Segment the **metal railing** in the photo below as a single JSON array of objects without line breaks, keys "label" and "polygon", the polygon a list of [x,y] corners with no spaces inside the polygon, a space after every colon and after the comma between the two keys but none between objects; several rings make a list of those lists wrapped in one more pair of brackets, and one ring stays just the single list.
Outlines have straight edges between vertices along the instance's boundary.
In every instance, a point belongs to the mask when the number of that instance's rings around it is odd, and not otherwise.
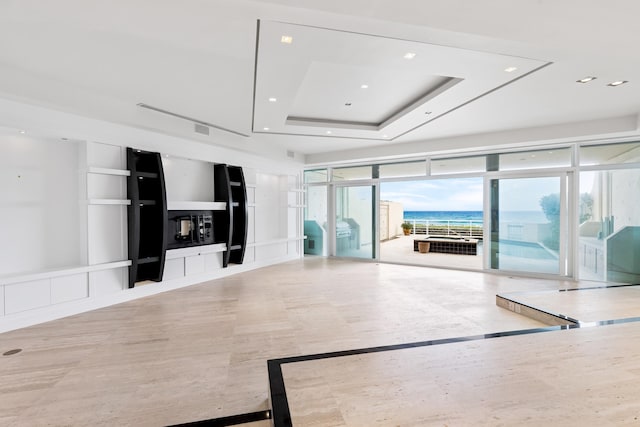
[{"label": "metal railing", "polygon": [[483,222],[480,220],[427,220],[405,219],[404,222],[412,224],[411,234],[414,235],[418,234],[435,235],[457,236],[479,238],[483,238]]}]

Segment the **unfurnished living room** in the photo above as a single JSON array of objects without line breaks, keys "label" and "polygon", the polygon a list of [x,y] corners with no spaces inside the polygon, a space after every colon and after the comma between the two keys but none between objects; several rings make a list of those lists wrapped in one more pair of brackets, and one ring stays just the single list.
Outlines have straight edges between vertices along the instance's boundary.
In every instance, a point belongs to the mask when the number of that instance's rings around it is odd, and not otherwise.
[{"label": "unfurnished living room", "polygon": [[431,1],[143,0],[104,2],[93,0],[0,0],[0,365],[0,426],[174,425],[306,426],[633,425],[639,422],[640,332],[640,62],[638,54],[640,4],[632,1],[468,0]]}]

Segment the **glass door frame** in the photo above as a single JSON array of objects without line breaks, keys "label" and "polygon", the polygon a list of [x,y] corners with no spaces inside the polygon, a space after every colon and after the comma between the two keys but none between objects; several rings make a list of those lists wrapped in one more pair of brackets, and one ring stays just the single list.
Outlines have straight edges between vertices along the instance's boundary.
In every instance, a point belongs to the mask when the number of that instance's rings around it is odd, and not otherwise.
[{"label": "glass door frame", "polygon": [[[577,235],[576,230],[576,198],[580,196],[576,194],[576,187],[579,183],[576,178],[574,169],[562,169],[560,170],[548,170],[487,172],[484,177],[484,211],[488,216],[484,224],[484,235],[487,241],[484,248],[485,254],[483,262],[483,270],[498,273],[520,275],[524,274],[529,277],[575,278],[577,258],[575,251]],[[511,179],[530,179],[533,178],[560,178],[560,245],[558,253],[558,274],[541,273],[522,271],[503,270],[491,268],[491,259],[492,243],[491,228],[492,223],[491,184],[492,180]]]},{"label": "glass door frame", "polygon": [[[329,249],[328,256],[331,257],[364,261],[378,261],[380,252],[379,231],[379,209],[380,187],[378,180],[360,180],[333,182],[328,184],[327,201],[328,216],[327,220],[328,230],[327,230]],[[372,258],[367,258],[349,257],[337,255],[336,221],[337,209],[336,201],[337,189],[346,187],[371,187],[373,191],[372,194],[372,239]]]}]

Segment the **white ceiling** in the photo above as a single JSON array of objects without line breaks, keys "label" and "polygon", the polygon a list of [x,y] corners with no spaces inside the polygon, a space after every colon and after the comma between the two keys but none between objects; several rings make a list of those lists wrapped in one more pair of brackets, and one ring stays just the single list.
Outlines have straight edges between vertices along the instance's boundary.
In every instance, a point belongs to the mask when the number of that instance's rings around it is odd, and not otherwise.
[{"label": "white ceiling", "polygon": [[[629,0],[611,2],[563,0],[450,0],[338,1],[286,0],[276,1],[208,0],[118,0],[107,2],[96,0],[0,0],[0,95],[109,121],[153,129],[214,143],[233,145],[245,139],[313,156],[337,151],[406,146],[438,139],[623,117],[640,112],[640,57],[636,53],[640,39],[640,2]],[[245,137],[215,129],[208,138],[175,126],[177,119],[138,106],[139,102],[249,136]],[[450,89],[432,92],[446,78],[453,78]],[[284,32],[294,37],[291,46],[279,43]],[[576,80],[591,74],[598,79],[582,85]],[[606,84],[616,80],[630,81],[616,88]],[[402,57],[407,51],[418,54],[410,61]],[[519,67],[514,73],[503,72],[507,66]]]},{"label": "white ceiling", "polygon": [[[419,128],[479,98],[547,65],[547,62],[524,58],[329,29],[261,20],[257,51],[253,131],[312,136],[324,136],[328,134],[334,137],[393,140],[403,136],[419,132]],[[282,43],[282,37],[288,37],[289,43]],[[415,55],[410,59],[403,57],[409,53]]]}]

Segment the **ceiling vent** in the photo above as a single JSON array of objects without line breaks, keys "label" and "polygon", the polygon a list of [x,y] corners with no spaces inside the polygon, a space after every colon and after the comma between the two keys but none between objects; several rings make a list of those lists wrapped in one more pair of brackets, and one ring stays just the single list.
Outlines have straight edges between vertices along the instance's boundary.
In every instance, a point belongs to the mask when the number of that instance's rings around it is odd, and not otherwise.
[{"label": "ceiling vent", "polygon": [[[213,128],[216,129],[244,137],[249,137],[249,135],[245,134],[229,129],[207,122],[183,115],[166,110],[153,106],[143,103],[138,103],[137,105],[138,107],[154,111],[160,113],[175,117],[181,119],[193,122],[195,125],[195,132],[204,134],[205,135],[209,135],[209,128]],[[198,128],[199,125],[203,128],[207,128],[205,132],[201,132]]]},{"label": "ceiling vent", "polygon": [[196,123],[194,125],[194,131],[197,133],[204,135],[209,135],[210,131],[209,127]]}]

